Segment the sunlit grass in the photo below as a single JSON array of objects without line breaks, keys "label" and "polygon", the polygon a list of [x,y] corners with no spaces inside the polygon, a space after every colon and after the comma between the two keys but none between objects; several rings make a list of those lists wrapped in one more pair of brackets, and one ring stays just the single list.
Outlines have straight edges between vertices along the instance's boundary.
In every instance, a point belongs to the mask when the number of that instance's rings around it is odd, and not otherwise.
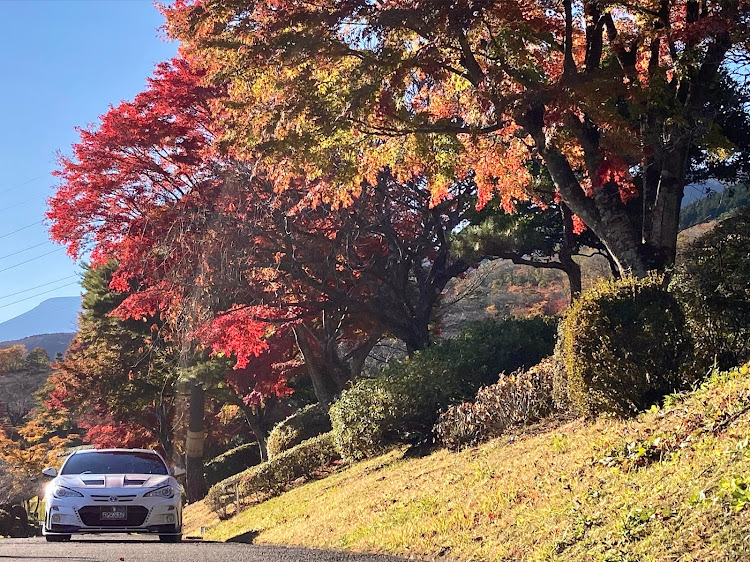
[{"label": "sunlit grass", "polygon": [[183,537],[201,537],[201,527],[210,526],[216,526],[219,522],[219,517],[206,506],[204,501],[200,501],[185,507],[183,511]]},{"label": "sunlit grass", "polygon": [[683,399],[627,422],[613,420],[550,422],[456,454],[442,450],[422,458],[406,458],[401,450],[358,464],[249,509],[225,522],[203,521],[211,527],[205,538],[221,540],[257,529],[256,542],[279,543],[424,556],[441,556],[461,560],[741,560],[750,557],[749,507],[743,507],[743,483],[750,482],[750,447],[747,440],[750,417],[750,379],[747,368]]}]

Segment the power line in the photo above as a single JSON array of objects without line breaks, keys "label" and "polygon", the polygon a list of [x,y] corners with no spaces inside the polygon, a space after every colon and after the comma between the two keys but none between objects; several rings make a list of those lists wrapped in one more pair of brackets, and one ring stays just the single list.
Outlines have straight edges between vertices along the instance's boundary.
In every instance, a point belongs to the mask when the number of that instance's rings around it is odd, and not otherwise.
[{"label": "power line", "polygon": [[35,181],[42,178],[46,176],[42,175],[41,175],[16,185],[12,186],[1,191],[0,190],[0,195],[19,188]]},{"label": "power line", "polygon": [[40,243],[37,244],[15,252],[1,256],[0,255],[0,260],[17,255],[38,247],[49,244],[50,242],[48,239],[47,241]]},{"label": "power line", "polygon": [[68,286],[77,284],[77,282],[72,282],[37,294],[2,305],[0,305],[0,308],[5,308],[37,297],[43,295],[56,291],[60,289]]},{"label": "power line", "polygon": [[39,195],[34,197],[30,198],[20,202],[14,204],[4,208],[0,209],[0,213],[11,209],[25,204],[35,200],[39,199]]},{"label": "power line", "polygon": [[9,267],[2,269],[0,269],[0,273],[10,270],[30,262],[40,259],[53,253],[59,252],[63,248],[58,248],[46,253],[24,261]]},{"label": "power line", "polygon": [[0,301],[10,297],[25,293],[43,287],[47,286],[76,277],[78,275],[70,275],[65,277],[49,282],[32,287],[6,295],[0,297]]},{"label": "power line", "polygon": [[10,232],[3,235],[0,235],[0,239],[7,237],[27,229],[40,224],[44,221],[41,220],[34,223],[20,228],[16,230]]}]

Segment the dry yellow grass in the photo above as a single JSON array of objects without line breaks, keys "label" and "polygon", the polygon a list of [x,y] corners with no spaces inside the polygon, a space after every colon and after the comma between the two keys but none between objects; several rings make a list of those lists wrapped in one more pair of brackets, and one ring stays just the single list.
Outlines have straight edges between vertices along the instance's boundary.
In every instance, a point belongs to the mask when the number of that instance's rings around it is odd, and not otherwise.
[{"label": "dry yellow grass", "polygon": [[183,514],[183,536],[197,537],[201,536],[201,527],[215,527],[220,521],[217,515],[206,506],[204,501],[200,501],[185,507]]},{"label": "dry yellow grass", "polygon": [[211,527],[205,538],[222,540],[253,530],[259,531],[256,541],[465,560],[750,560],[749,511],[743,501],[750,503],[750,449],[747,425],[750,421],[750,374],[747,366],[729,376],[717,377],[710,386],[628,422],[606,419],[543,424],[456,454],[442,450],[421,458],[406,458],[401,450],[349,467],[322,480],[306,484],[220,523],[200,522]]}]

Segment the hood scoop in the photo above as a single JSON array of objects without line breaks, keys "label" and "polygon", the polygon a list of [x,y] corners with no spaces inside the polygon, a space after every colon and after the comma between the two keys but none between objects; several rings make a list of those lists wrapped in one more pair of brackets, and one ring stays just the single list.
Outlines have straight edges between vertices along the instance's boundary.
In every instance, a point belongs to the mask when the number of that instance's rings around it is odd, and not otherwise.
[{"label": "hood scoop", "polygon": [[88,486],[104,486],[105,482],[104,479],[90,479],[88,480],[82,479],[83,483]]},{"label": "hood scoop", "polygon": [[141,486],[148,480],[146,479],[131,479],[127,477],[125,477],[123,483],[124,486]]}]

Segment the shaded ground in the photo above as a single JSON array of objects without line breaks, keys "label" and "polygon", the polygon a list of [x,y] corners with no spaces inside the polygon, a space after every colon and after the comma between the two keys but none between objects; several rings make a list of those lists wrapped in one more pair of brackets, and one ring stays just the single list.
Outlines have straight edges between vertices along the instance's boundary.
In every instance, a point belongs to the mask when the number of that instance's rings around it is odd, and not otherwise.
[{"label": "shaded ground", "polygon": [[0,539],[0,562],[53,561],[84,562],[98,561],[107,562],[138,562],[168,560],[172,562],[234,562],[240,560],[248,562],[396,562],[403,559],[373,555],[361,555],[332,551],[266,546],[257,546],[235,542],[222,543],[184,542],[177,544],[161,544],[155,537],[143,536],[114,535],[107,537],[93,535],[80,537],[65,543],[48,543],[42,538],[20,539]]}]

